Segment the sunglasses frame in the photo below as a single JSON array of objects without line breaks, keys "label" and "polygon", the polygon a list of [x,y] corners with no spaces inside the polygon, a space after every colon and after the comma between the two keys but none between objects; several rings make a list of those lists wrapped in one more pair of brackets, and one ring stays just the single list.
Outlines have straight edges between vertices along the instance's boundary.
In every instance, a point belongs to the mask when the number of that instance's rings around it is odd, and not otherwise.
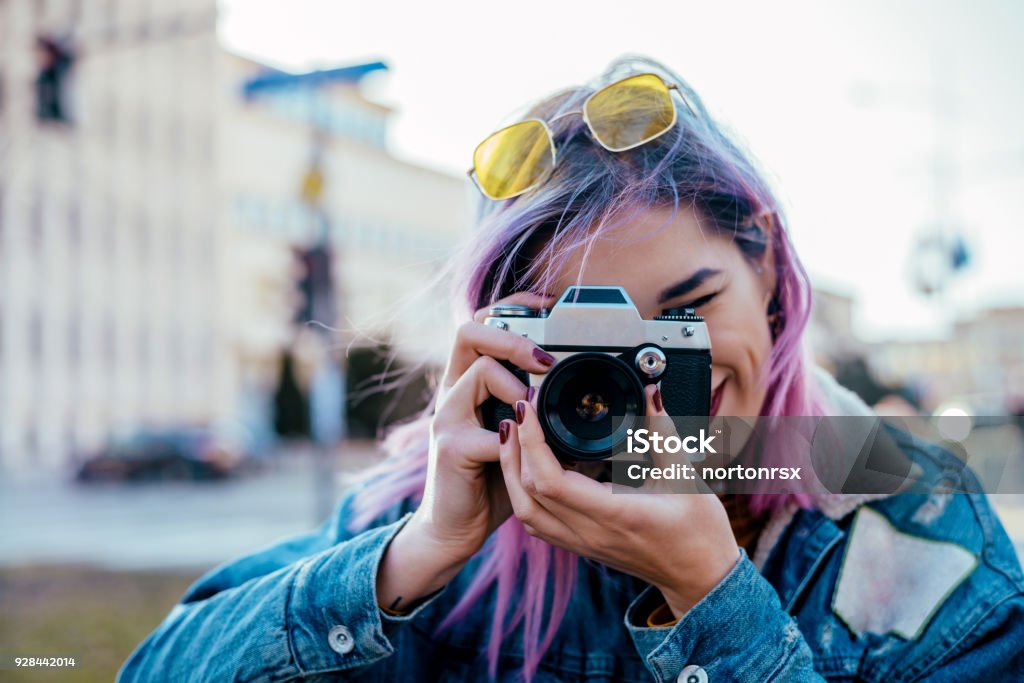
[{"label": "sunglasses frame", "polygon": [[675,127],[678,120],[678,110],[673,102],[672,121],[664,130],[655,135],[631,145],[620,148],[613,148],[604,144],[596,133],[588,115],[588,107],[592,99],[608,90],[633,79],[648,76],[654,76],[660,80],[668,92],[670,100],[672,91],[676,91],[691,114],[697,115],[679,88],[678,84],[666,81],[660,75],[648,72],[631,75],[609,84],[590,94],[583,103],[581,109],[559,114],[547,121],[533,117],[521,120],[492,132],[474,150],[474,157],[481,146],[495,135],[510,128],[532,121],[540,123],[546,133],[552,156],[551,167],[532,184],[513,194],[500,197],[493,196],[485,190],[476,175],[475,164],[467,171],[467,175],[482,194],[495,202],[513,198],[526,193],[543,184],[550,176],[557,164],[558,156],[553,134],[548,124],[569,116],[580,115],[595,142],[608,151],[617,153],[627,151],[644,145],[662,136]]}]

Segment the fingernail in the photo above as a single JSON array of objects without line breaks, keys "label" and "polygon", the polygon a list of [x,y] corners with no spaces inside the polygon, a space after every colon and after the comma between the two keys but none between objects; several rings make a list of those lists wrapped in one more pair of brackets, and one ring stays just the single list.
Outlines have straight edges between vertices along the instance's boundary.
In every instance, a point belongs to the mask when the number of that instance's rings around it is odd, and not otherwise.
[{"label": "fingernail", "polygon": [[659,387],[653,395],[653,402],[655,407],[658,412],[663,412],[663,408],[662,397],[661,392]]},{"label": "fingernail", "polygon": [[502,420],[499,425],[499,436],[500,444],[504,445],[507,441],[509,433],[509,422],[506,420]]},{"label": "fingernail", "polygon": [[539,348],[534,348],[532,354],[537,361],[546,367],[549,367],[553,365],[555,361],[555,357]]},{"label": "fingernail", "polygon": [[515,412],[516,420],[518,424],[522,425],[525,417],[526,403],[523,401],[517,401],[516,403]]},{"label": "fingernail", "polygon": [[536,388],[533,386],[529,386],[527,392],[526,401],[531,403],[533,398],[536,393]]}]

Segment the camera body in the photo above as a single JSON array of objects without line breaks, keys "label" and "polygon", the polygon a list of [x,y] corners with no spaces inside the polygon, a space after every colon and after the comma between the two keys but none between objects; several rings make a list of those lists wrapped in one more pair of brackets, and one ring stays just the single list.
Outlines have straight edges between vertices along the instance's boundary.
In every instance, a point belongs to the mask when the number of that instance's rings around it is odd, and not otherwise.
[{"label": "camera body", "polygon": [[[603,460],[620,451],[630,429],[643,428],[646,409],[644,386],[659,383],[666,414],[675,417],[707,417],[710,411],[711,359],[709,334],[704,319],[688,308],[678,315],[661,315],[652,320],[643,319],[624,289],[616,286],[570,286],[549,311],[520,305],[497,305],[491,308],[484,324],[527,337],[557,359],[547,374],[530,374],[508,363],[504,364],[526,384],[537,389],[537,413],[546,441],[558,458],[565,460]],[[513,418],[513,408],[492,397],[481,408],[484,427],[496,431],[501,420]]]}]

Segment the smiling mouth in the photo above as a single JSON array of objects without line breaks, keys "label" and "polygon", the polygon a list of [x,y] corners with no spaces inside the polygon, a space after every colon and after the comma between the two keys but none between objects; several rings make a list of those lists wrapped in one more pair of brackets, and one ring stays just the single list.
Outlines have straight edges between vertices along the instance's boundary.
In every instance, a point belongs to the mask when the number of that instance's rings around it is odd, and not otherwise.
[{"label": "smiling mouth", "polygon": [[723,380],[716,389],[713,390],[711,398],[710,412],[710,416],[717,416],[717,413],[720,407],[724,386],[728,380]]}]

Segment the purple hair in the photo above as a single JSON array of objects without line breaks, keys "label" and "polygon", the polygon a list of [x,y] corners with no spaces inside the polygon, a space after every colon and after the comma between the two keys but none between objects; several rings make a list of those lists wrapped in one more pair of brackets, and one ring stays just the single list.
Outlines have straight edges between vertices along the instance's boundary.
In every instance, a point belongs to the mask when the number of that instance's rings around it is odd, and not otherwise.
[{"label": "purple hair", "polygon": [[[517,198],[498,202],[483,199],[479,206],[476,232],[453,263],[454,291],[458,320],[470,319],[473,312],[517,291],[550,291],[550,285],[570,256],[630,217],[654,209],[691,209],[700,215],[702,227],[730,237],[750,262],[761,262],[770,244],[778,282],[774,297],[773,349],[765,368],[766,396],[761,416],[822,415],[824,406],[809,382],[801,341],[810,312],[811,292],[808,278],[788,238],[781,208],[748,154],[744,153],[711,118],[697,94],[678,76],[655,61],[641,57],[623,57],[612,63],[594,86],[566,89],[535,105],[527,115],[549,121],[558,114],[580,110],[586,97],[600,86],[634,73],[652,72],[677,85],[688,106],[675,100],[679,119],[674,130],[645,145],[623,153],[609,153],[592,140],[580,116],[565,116],[551,123],[558,154],[558,165],[543,186]],[[489,672],[494,677],[502,641],[517,628],[523,628],[524,680],[530,681],[565,615],[577,577],[579,557],[528,535],[514,516],[497,530],[483,550],[479,567],[466,592],[439,627],[439,631],[463,619],[493,584],[496,597],[488,647]],[[427,461],[429,420],[427,416],[393,430],[383,444],[392,456],[369,474],[373,478],[357,493],[352,529],[364,528],[387,509],[407,499],[417,502],[422,498]],[[791,502],[807,508],[812,504],[809,494],[753,494],[749,505],[756,514],[775,510]],[[766,448],[765,459],[781,465],[785,456]],[[511,599],[521,581],[521,598],[510,615]]]}]

